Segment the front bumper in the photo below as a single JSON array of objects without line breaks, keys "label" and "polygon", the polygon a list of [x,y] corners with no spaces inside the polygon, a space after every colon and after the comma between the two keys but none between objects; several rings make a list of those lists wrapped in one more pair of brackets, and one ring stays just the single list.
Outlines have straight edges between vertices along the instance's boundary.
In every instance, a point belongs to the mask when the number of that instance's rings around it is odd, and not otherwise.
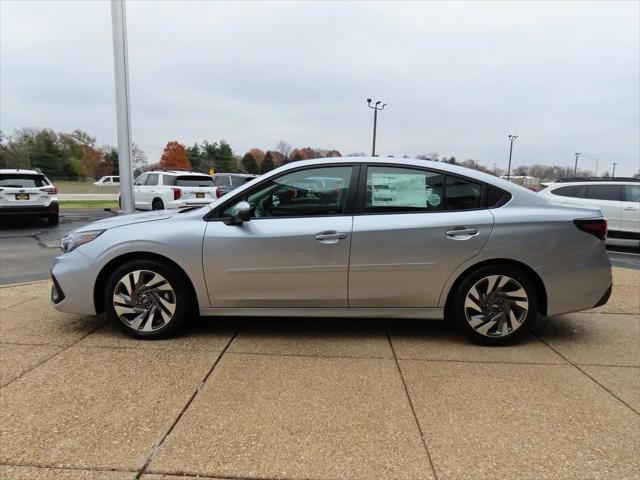
[{"label": "front bumper", "polygon": [[94,274],[94,265],[92,260],[77,249],[71,252],[59,255],[53,259],[51,274],[54,285],[51,299],[55,309],[62,312],[92,315],[97,315],[94,303],[94,287],[97,274]]}]

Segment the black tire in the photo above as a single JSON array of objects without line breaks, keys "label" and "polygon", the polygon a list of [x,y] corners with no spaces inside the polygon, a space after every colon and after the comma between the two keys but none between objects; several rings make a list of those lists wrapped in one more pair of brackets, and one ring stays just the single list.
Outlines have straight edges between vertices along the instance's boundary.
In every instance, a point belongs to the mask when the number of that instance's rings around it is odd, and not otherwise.
[{"label": "black tire", "polygon": [[[166,338],[175,334],[190,317],[194,314],[196,302],[194,298],[187,279],[174,267],[170,267],[163,262],[152,260],[133,260],[126,263],[116,269],[110,276],[106,284],[104,302],[105,308],[109,316],[120,325],[125,332],[134,337],[141,339],[153,339]],[[146,279],[152,276],[145,272],[151,272],[164,278],[173,293],[166,298],[173,302],[175,310],[169,320],[163,325],[153,328],[164,321],[164,315],[156,306],[156,312],[151,319],[147,314],[147,319],[142,321],[138,328],[134,328],[132,319],[137,316],[137,312],[118,316],[114,302],[114,295],[117,286],[120,290],[124,287],[120,282],[129,274],[131,279],[135,271],[143,271]],[[150,308],[143,305],[135,305],[137,309]],[[147,322],[151,322],[148,326],[150,330],[146,331]],[[164,292],[160,294],[165,296],[170,294]],[[129,321],[125,320],[125,316],[129,316]],[[158,304],[151,299],[150,303]],[[125,306],[121,302],[119,306]]]},{"label": "black tire", "polygon": [[49,214],[47,218],[48,222],[49,225],[54,226],[59,224],[59,214],[57,213],[53,214]]},{"label": "black tire", "polygon": [[164,210],[164,208],[165,208],[162,200],[157,198],[153,200],[152,205],[152,210]]},{"label": "black tire", "polygon": [[[448,317],[466,337],[476,343],[484,345],[506,345],[515,342],[526,332],[527,328],[535,318],[539,312],[538,294],[535,283],[526,272],[513,265],[501,264],[503,265],[488,265],[477,269],[468,274],[457,287],[450,300],[447,310]],[[528,302],[526,311],[520,306],[525,303],[521,301],[515,304],[513,295],[508,295],[506,291],[499,295],[499,288],[494,295],[487,295],[482,291],[484,286],[489,287],[490,280],[484,280],[492,276],[498,276],[506,281],[507,276],[516,282],[508,282],[503,288],[515,291],[517,284],[524,289]],[[489,305],[485,311],[494,312],[490,315],[478,316],[479,320],[474,319],[468,320],[467,315],[473,317],[474,309],[477,304],[471,300],[472,308],[465,308],[465,302],[474,285],[482,298],[478,298],[484,307],[486,301]],[[508,312],[513,309],[513,317],[521,317],[521,321],[513,321],[508,313],[502,316],[501,312]],[[479,332],[490,325],[495,325],[483,334]],[[486,322],[486,318],[497,319],[495,324],[492,320]],[[470,321],[476,322],[476,329],[471,325]]]}]

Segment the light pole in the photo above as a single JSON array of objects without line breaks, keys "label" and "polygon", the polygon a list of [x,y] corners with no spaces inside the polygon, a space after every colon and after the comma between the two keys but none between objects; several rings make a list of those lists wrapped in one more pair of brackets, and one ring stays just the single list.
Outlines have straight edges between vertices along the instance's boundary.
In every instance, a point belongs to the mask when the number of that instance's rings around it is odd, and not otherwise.
[{"label": "light pole", "polygon": [[573,155],[575,155],[574,175],[575,176],[577,175],[577,171],[578,159],[581,154],[582,153],[577,152]]},{"label": "light pole", "polygon": [[510,143],[509,156],[508,167],[507,176],[507,180],[510,180],[510,173],[512,157],[513,146],[513,142],[519,137],[516,135],[508,135],[508,136]]},{"label": "light pole", "polygon": [[611,176],[612,178],[615,177],[615,173],[616,165],[619,163],[614,162],[613,165],[612,174]]},{"label": "light pole", "polygon": [[117,122],[118,156],[120,183],[120,190],[121,210],[125,213],[134,213],[133,188],[133,174],[131,164],[131,153],[132,147],[130,121],[129,86],[125,6],[124,0],[111,0],[112,25],[115,81]]},{"label": "light pole", "polygon": [[367,101],[369,108],[374,109],[373,137],[372,148],[372,156],[376,157],[375,151],[376,141],[377,119],[377,115],[378,111],[384,110],[385,106],[389,104],[385,103],[379,108],[380,100],[376,101],[374,105],[371,105],[372,99],[368,97]]}]

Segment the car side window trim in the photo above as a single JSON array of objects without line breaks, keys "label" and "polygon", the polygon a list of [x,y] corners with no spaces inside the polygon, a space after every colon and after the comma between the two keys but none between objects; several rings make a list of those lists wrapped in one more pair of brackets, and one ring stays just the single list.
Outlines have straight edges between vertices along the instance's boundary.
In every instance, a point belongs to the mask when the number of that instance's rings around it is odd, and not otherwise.
[{"label": "car side window trim", "polygon": [[[401,164],[377,163],[368,163],[363,165],[360,171],[357,198],[354,213],[355,216],[371,215],[387,215],[426,214],[449,213],[463,211],[469,211],[488,210],[487,201],[487,183],[461,175],[426,167]],[[369,211],[366,210],[366,186],[369,167],[383,167],[423,171],[444,176],[443,188],[443,200],[446,199],[446,176],[458,178],[481,185],[481,206],[477,208],[473,208],[460,210],[434,210],[430,211],[424,210],[386,211],[381,212]],[[505,201],[497,207],[504,205]],[[492,187],[499,189],[499,187]]]},{"label": "car side window trim", "polygon": [[252,218],[251,221],[274,220],[301,218],[330,217],[352,216],[354,211],[356,198],[356,192],[358,184],[359,174],[361,168],[360,164],[344,163],[337,163],[330,163],[307,166],[289,169],[276,176],[266,178],[255,185],[250,189],[245,190],[235,195],[208,213],[202,218],[206,221],[221,221],[229,217],[224,217],[222,214],[228,207],[246,198],[257,190],[261,188],[267,183],[292,173],[307,170],[312,170],[320,168],[343,167],[349,167],[352,169],[349,186],[349,190],[343,214],[319,215],[306,215],[279,217],[270,217]]}]

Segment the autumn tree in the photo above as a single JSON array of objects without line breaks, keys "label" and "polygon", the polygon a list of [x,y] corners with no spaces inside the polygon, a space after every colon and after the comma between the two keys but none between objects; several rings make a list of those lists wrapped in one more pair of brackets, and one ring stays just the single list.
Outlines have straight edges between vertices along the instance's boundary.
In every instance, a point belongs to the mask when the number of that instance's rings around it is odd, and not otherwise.
[{"label": "autumn tree", "polygon": [[250,152],[247,152],[244,156],[242,160],[242,166],[246,173],[253,174],[258,174],[258,166],[256,160]]},{"label": "autumn tree", "polygon": [[326,155],[327,158],[340,157],[342,157],[342,155],[339,151],[334,149],[335,150],[330,150]]},{"label": "autumn tree", "polygon": [[160,167],[167,169],[173,168],[190,169],[191,165],[188,159],[186,150],[183,145],[176,141],[170,141],[166,145],[160,160]]},{"label": "autumn tree", "polygon": [[99,150],[91,146],[87,146],[84,150],[80,163],[83,175],[87,177],[93,177],[95,178],[98,166],[102,158],[102,152]]},{"label": "autumn tree", "polygon": [[259,168],[260,167],[263,161],[265,156],[265,152],[258,148],[253,148],[249,150],[249,151],[256,161],[256,162]]},{"label": "autumn tree", "polygon": [[266,173],[275,168],[275,166],[272,153],[271,151],[267,151],[262,162],[260,166],[260,173],[262,174]]}]

